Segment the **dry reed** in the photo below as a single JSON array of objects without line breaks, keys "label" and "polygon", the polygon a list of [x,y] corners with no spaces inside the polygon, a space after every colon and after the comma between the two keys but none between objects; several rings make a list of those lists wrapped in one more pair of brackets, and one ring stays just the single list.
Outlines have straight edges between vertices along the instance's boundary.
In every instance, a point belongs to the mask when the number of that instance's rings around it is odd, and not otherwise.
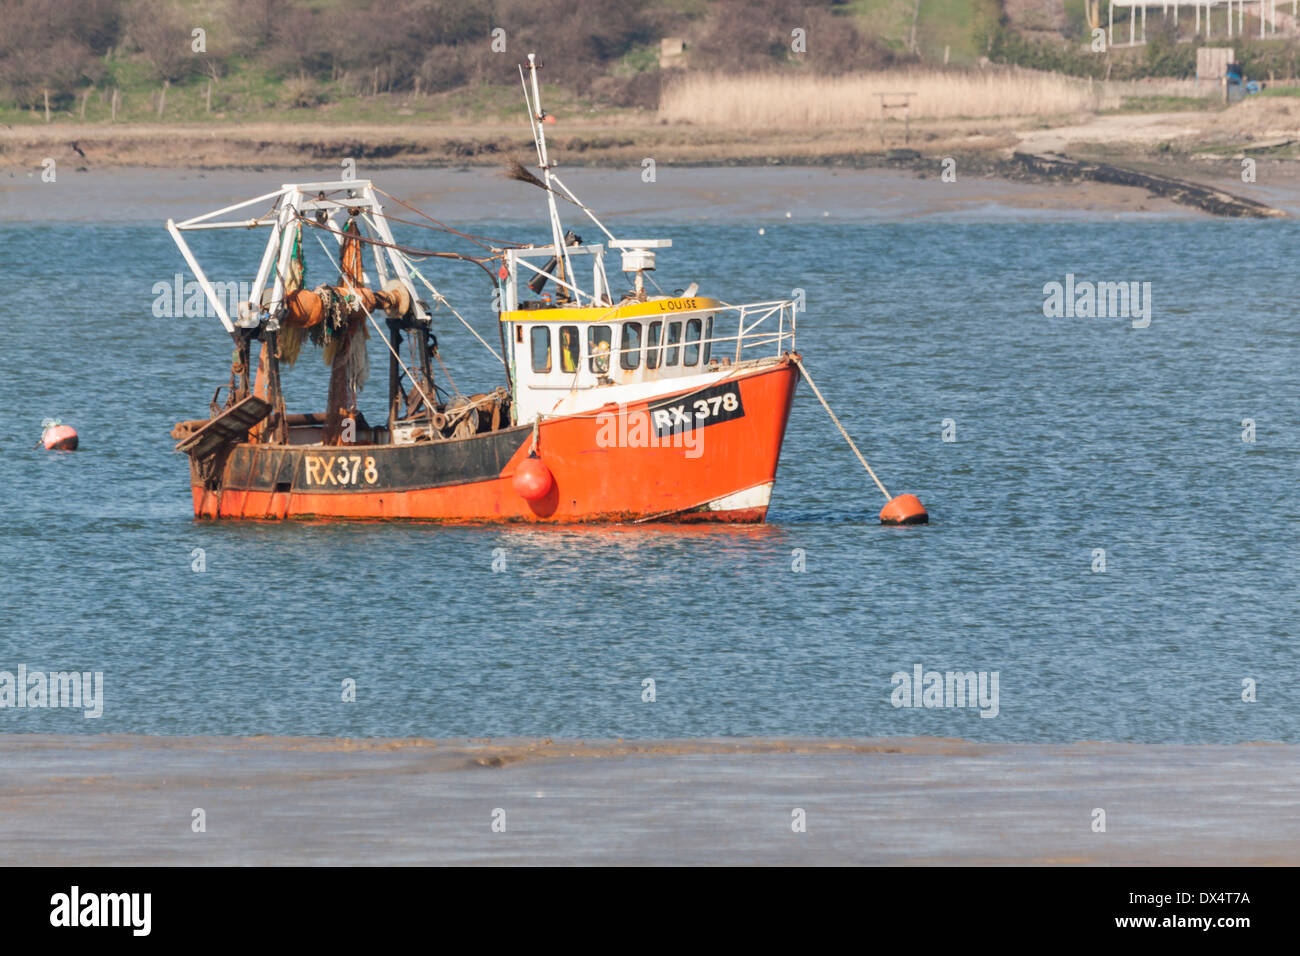
[{"label": "dry reed", "polygon": [[[664,120],[708,125],[771,128],[804,126],[843,127],[881,120],[881,94],[910,93],[910,115],[912,119],[1067,115],[1119,106],[1119,93],[1108,90],[1106,84],[1035,71],[986,69],[981,71],[905,71],[850,74],[838,76],[769,73],[742,75],[688,73],[668,85],[662,95],[659,113]],[[890,110],[888,116],[901,119],[902,110]],[[887,101],[901,103],[903,98],[891,95]]]}]

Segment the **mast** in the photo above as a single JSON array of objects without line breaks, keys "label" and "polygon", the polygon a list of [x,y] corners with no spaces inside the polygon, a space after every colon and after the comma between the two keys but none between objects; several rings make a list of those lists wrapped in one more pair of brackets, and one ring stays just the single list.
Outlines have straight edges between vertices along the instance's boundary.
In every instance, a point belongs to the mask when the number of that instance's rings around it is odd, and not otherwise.
[{"label": "mast", "polygon": [[[557,256],[563,264],[563,280],[576,287],[566,247],[563,241],[562,228],[556,202],[544,130],[545,113],[540,104],[540,92],[535,54],[531,53],[527,56],[532,89],[532,97],[529,103],[530,123],[535,140],[539,163],[545,182],[552,233]],[[525,86],[526,99],[529,89]]]}]

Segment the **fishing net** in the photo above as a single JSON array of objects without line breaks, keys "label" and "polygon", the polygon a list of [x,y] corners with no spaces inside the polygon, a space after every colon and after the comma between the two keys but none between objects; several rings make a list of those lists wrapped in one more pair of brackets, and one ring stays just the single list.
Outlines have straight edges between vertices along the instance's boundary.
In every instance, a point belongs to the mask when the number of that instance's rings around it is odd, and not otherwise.
[{"label": "fishing net", "polygon": [[[281,328],[279,339],[279,356],[281,361],[292,367],[298,359],[303,343],[307,336],[307,330],[291,323],[284,323]],[[294,246],[285,283],[286,296],[304,288],[305,272],[305,260],[302,247],[302,225],[297,225],[293,240]]]}]

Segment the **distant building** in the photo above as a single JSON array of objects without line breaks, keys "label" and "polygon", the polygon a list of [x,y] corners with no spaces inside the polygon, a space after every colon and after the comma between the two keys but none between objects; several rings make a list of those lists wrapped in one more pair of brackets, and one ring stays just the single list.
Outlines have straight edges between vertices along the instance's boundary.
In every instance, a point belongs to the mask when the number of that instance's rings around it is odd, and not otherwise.
[{"label": "distant building", "polygon": [[665,69],[685,66],[685,43],[681,37],[665,37],[660,40],[659,63],[660,69]]},{"label": "distant building", "polygon": [[1197,51],[1197,81],[1204,80],[1218,81],[1227,74],[1228,65],[1234,61],[1234,48],[1199,47]]},{"label": "distant building", "polygon": [[[1207,40],[1217,36],[1229,38],[1257,32],[1261,38],[1281,32],[1296,33],[1296,17],[1278,9],[1278,0],[1108,0],[1107,28],[1109,46],[1125,45],[1122,33],[1117,45],[1114,26],[1115,9],[1126,10],[1128,17],[1128,46],[1145,44],[1147,11],[1151,7],[1153,17],[1157,9],[1165,22],[1172,14],[1175,33],[1183,43],[1202,33]],[[1191,8],[1191,37],[1184,32],[1188,25],[1187,7]],[[1247,13],[1258,25],[1248,24]]]}]

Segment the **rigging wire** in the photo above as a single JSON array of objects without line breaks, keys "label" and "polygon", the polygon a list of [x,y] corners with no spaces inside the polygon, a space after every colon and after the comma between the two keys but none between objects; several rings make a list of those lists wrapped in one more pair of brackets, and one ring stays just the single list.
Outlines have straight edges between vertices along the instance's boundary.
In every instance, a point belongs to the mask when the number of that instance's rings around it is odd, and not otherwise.
[{"label": "rigging wire", "polygon": [[[356,235],[357,240],[372,245],[395,250],[409,256],[455,259],[474,263],[484,270],[492,279],[495,286],[496,276],[485,263],[503,258],[500,254],[482,257],[475,257],[457,253],[418,249],[400,244],[387,242],[362,235]],[[292,218],[313,228],[343,236],[341,231],[310,218],[295,210]]]},{"label": "rigging wire", "polygon": [[[448,226],[414,206],[388,193],[379,187],[372,184],[372,189],[435,224],[437,228],[469,240],[489,249],[481,240],[497,244],[499,246],[522,247],[527,244],[506,240],[502,240],[463,232]],[[435,228],[417,223],[410,223],[405,220],[396,219],[385,214],[385,218],[398,222],[417,226],[421,228]]]},{"label": "rigging wire", "polygon": [[419,279],[429,290],[432,296],[449,310],[493,356],[496,360],[504,363],[504,359],[486,341],[473,327],[429,281],[414,265],[410,258],[399,252],[397,254],[403,258],[411,274]]}]

